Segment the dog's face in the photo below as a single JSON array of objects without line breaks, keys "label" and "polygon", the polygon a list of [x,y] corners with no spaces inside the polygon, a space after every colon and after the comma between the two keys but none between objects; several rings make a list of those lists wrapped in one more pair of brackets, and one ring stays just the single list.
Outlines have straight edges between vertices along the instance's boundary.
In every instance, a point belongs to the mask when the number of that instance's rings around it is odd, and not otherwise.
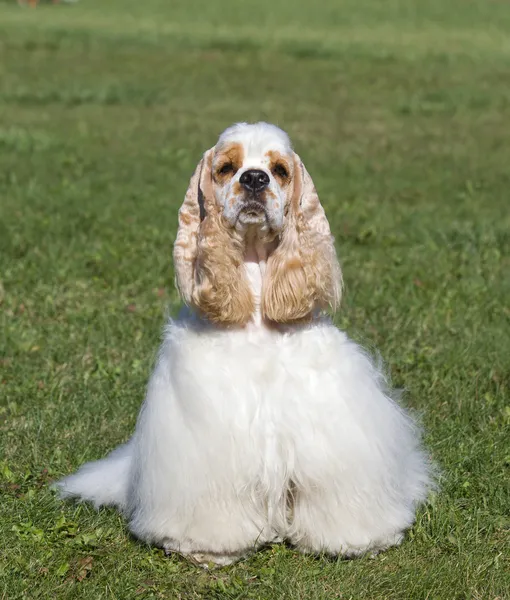
[{"label": "dog's face", "polygon": [[[205,152],[191,180],[179,213],[179,228],[174,248],[174,260],[177,284],[184,300],[213,322],[231,325],[245,325],[259,308],[264,319],[278,323],[298,322],[312,318],[316,311],[329,305],[334,309],[338,304],[341,292],[341,274],[329,225],[311,178],[299,156],[295,153],[285,132],[267,123],[240,123],[226,129],[214,147]],[[261,285],[254,291],[247,276],[246,263],[252,264],[255,257],[260,264]]]},{"label": "dog's face", "polygon": [[259,236],[271,238],[279,234],[283,228],[285,211],[293,189],[294,165],[294,156],[289,139],[283,131],[269,124],[264,124],[258,127],[234,126],[224,132],[214,150],[212,158],[211,171],[214,197],[229,225],[241,232],[251,229],[256,230]]}]

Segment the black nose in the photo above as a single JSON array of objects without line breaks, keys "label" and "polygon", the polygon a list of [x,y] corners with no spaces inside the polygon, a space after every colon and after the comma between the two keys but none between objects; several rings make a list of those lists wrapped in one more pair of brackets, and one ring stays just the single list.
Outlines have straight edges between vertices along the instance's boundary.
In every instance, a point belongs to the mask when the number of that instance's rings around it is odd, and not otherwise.
[{"label": "black nose", "polygon": [[264,171],[260,170],[246,170],[241,176],[239,181],[243,187],[247,190],[251,192],[259,192],[268,186],[270,181],[269,177]]}]

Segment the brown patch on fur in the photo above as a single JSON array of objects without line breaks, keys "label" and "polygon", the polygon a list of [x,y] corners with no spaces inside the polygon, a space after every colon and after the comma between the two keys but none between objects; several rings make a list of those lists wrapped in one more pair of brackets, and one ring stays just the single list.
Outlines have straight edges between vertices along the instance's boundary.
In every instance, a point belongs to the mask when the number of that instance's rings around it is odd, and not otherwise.
[{"label": "brown patch on fur", "polygon": [[232,188],[232,192],[228,201],[230,208],[233,208],[236,203],[238,199],[238,197],[243,195],[244,191],[239,181],[238,181],[233,184]]},{"label": "brown patch on fur", "polygon": [[192,215],[186,212],[182,211],[180,215],[180,219],[183,225],[188,226],[192,224],[194,219]]},{"label": "brown patch on fur", "polygon": [[[262,293],[262,312],[265,318],[281,323],[300,322],[311,319],[313,311],[317,308],[325,308],[329,305],[335,308],[339,297],[341,276],[332,237],[329,232],[316,227],[320,221],[322,209],[310,179],[308,189],[303,189],[303,167],[295,159],[294,172],[294,187],[288,207],[286,223],[279,246],[268,259]],[[302,208],[306,206],[309,213],[306,219]]]},{"label": "brown patch on fur", "polygon": [[212,188],[211,159],[205,165],[201,183],[206,215],[200,226],[198,233],[197,251],[194,274],[194,282],[191,303],[211,321],[228,325],[245,325],[254,313],[254,301],[249,284],[244,274],[244,263],[245,241],[235,230],[225,222],[215,201]]},{"label": "brown patch on fur", "polygon": [[198,243],[198,251],[195,269],[195,284],[192,297],[193,303],[207,318],[216,323],[242,325],[246,324],[252,316],[254,309],[254,302],[250,287],[244,273],[244,256],[245,244],[243,240],[232,227],[227,227],[220,215],[216,212],[207,216],[201,225]]},{"label": "brown patch on fur", "polygon": [[[285,156],[280,153],[276,151],[271,150],[266,153],[270,163],[269,166],[270,171],[281,186],[287,185],[290,181],[291,169]],[[275,168],[279,165],[285,168],[287,172],[287,176],[283,176],[275,172]]]},{"label": "brown patch on fur", "polygon": [[176,285],[183,300],[188,304],[190,303],[193,284],[194,263],[197,251],[197,234],[200,223],[200,210],[198,198],[199,194],[200,178],[205,158],[213,153],[213,148],[206,152],[196,168],[190,180],[183,203],[179,211],[179,224],[173,252]]},{"label": "brown patch on fur", "polygon": [[[244,150],[242,144],[235,142],[224,145],[215,158],[215,164],[216,166],[213,175],[214,181],[221,185],[227,182],[242,166],[244,158]],[[225,165],[232,165],[232,170],[225,173],[220,172]]]},{"label": "brown patch on fur", "polygon": [[[195,308],[211,321],[226,325],[233,324],[242,325],[250,319],[254,310],[254,302],[249,285],[244,272],[244,241],[223,221],[213,193],[212,162],[214,147],[205,153],[190,181],[183,204],[179,212],[179,227],[174,248],[174,262],[178,289],[184,301]],[[201,190],[206,217],[201,222],[199,206],[199,190]]]}]

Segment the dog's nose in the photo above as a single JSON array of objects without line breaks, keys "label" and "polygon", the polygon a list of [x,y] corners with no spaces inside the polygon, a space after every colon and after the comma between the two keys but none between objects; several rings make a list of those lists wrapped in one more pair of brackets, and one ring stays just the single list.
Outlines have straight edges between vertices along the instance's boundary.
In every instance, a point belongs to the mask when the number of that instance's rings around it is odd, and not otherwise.
[{"label": "dog's nose", "polygon": [[241,176],[239,181],[243,187],[247,190],[251,192],[259,192],[268,186],[270,181],[269,177],[264,171],[260,170],[246,170]]}]

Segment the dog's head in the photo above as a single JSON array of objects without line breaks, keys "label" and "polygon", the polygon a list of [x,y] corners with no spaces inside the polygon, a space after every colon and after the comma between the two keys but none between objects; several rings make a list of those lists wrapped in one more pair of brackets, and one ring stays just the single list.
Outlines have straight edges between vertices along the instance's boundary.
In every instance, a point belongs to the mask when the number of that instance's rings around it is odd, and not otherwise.
[{"label": "dog's head", "polygon": [[265,123],[249,124],[241,123],[228,128],[220,137],[217,144],[205,153],[192,178],[183,204],[179,213],[179,229],[174,249],[174,258],[177,285],[184,300],[213,321],[228,324],[245,324],[254,311],[254,300],[244,272],[244,261],[248,239],[270,245],[261,298],[261,311],[267,320],[286,323],[309,319],[314,311],[329,305],[335,308],[340,298],[341,275],[328,222],[312,181],[301,160],[293,150],[287,134],[275,126]]},{"label": "dog's head", "polygon": [[251,228],[257,231],[257,236],[272,240],[282,231],[284,219],[284,211],[290,199],[295,166],[294,155],[288,136],[277,127],[264,123],[250,126],[238,124],[227,129],[221,136],[212,153],[212,178],[214,195],[225,219],[231,226],[239,231],[244,232]]}]

